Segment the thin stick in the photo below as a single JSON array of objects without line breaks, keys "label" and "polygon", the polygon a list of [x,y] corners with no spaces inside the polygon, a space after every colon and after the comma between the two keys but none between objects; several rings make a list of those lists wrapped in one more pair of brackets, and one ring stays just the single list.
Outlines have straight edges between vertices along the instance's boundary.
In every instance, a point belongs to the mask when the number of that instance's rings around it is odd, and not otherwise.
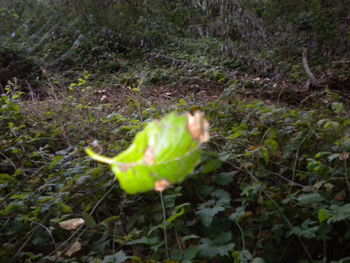
[{"label": "thin stick", "polygon": [[350,183],[348,173],[347,165],[347,161],[345,158],[344,162],[345,176],[349,192],[350,192]]},{"label": "thin stick", "polygon": [[327,263],[327,241],[324,237],[323,242],[323,263]]},{"label": "thin stick", "polygon": [[239,230],[241,234],[242,244],[242,250],[245,250],[245,241],[244,234],[243,230],[237,221],[235,220],[234,222]]},{"label": "thin stick", "polygon": [[[275,206],[286,222],[290,229],[294,228],[293,227],[292,223],[284,213],[280,206],[278,204],[266,190],[267,189],[262,188],[262,192],[268,197]],[[260,181],[256,178],[254,174],[249,171],[250,170],[244,169],[244,170],[236,166],[235,164],[231,163],[233,167],[240,171],[244,172],[251,176],[251,177],[255,182],[259,183]],[[312,259],[311,255],[306,246],[299,236],[296,236],[296,237],[300,243],[311,263]]]},{"label": "thin stick", "polygon": [[307,137],[308,137],[310,133],[311,135],[311,128],[302,140],[298,147],[297,151],[296,152],[296,156],[295,158],[293,167],[292,172],[292,176],[291,181],[294,182],[290,184],[290,188],[289,189],[288,194],[291,192],[292,188],[294,185],[295,174],[296,172],[296,167],[298,162],[299,156],[299,152],[302,145],[305,141]]},{"label": "thin stick", "polygon": [[166,228],[166,212],[163,198],[162,191],[159,191],[160,195],[161,202],[163,213],[163,224],[164,240],[166,256],[168,260],[170,259],[168,249],[168,244]]},{"label": "thin stick", "polygon": [[303,51],[302,56],[302,60],[304,68],[305,71],[311,82],[316,80],[316,79],[313,73],[312,73],[310,68],[308,64],[307,53],[307,48],[304,48]]}]

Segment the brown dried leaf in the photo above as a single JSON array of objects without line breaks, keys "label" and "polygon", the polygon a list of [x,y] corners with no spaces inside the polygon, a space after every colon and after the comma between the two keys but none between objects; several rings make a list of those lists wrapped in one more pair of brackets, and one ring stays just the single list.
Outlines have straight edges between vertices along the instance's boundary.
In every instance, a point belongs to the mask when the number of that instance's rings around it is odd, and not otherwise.
[{"label": "brown dried leaf", "polygon": [[162,192],[170,186],[170,182],[166,180],[162,179],[164,180],[162,180],[155,182],[154,190],[160,192]]},{"label": "brown dried leaf", "polygon": [[241,168],[242,167],[246,169],[248,169],[252,167],[253,165],[253,163],[251,162],[245,162],[241,164]]},{"label": "brown dried leaf", "polygon": [[82,218],[74,218],[76,219],[71,219],[63,221],[59,223],[60,227],[66,230],[74,230],[76,229],[85,223],[84,219]]},{"label": "brown dried leaf", "polygon": [[339,158],[340,160],[345,161],[349,159],[350,155],[348,152],[345,152],[341,154]]},{"label": "brown dried leaf", "polygon": [[153,148],[150,145],[146,150],[144,156],[144,163],[147,165],[152,165],[154,164],[156,160],[156,156],[155,156]]},{"label": "brown dried leaf", "polygon": [[82,246],[80,242],[78,241],[77,241],[73,243],[66,252],[65,255],[69,257],[70,257],[75,253],[81,250]]},{"label": "brown dried leaf", "polygon": [[344,201],[346,197],[346,192],[344,191],[340,191],[342,192],[337,193],[334,198],[335,200],[340,201]]},{"label": "brown dried leaf", "polygon": [[188,116],[187,124],[187,128],[191,134],[193,138],[197,140],[201,143],[203,143],[209,141],[210,137],[209,132],[209,122],[204,118],[204,114],[202,112],[196,111],[193,115],[189,113]]}]

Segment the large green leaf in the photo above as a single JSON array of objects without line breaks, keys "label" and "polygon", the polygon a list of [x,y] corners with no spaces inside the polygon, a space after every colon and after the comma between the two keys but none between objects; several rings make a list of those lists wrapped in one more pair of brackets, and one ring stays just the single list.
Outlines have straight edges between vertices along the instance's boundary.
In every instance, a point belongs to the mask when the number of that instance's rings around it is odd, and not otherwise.
[{"label": "large green leaf", "polygon": [[200,160],[200,145],[204,142],[208,141],[209,137],[208,131],[209,125],[200,112],[196,112],[194,115],[188,114],[182,115],[178,115],[171,113],[160,120],[155,120],[150,123],[140,132],[136,136],[132,144],[123,152],[113,158],[110,158],[96,154],[90,149],[86,149],[87,154],[94,159],[103,162],[110,164],[112,169],[119,181],[121,186],[127,193],[132,194],[148,191],[154,189],[159,190],[171,184],[180,182],[184,180],[185,176],[192,172]]}]

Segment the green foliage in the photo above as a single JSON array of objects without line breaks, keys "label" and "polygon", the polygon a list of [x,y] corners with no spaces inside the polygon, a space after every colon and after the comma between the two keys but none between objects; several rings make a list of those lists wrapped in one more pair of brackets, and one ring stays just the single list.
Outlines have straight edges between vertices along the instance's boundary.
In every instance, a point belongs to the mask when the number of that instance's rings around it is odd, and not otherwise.
[{"label": "green foliage", "polygon": [[[156,194],[150,193],[128,196],[112,180],[114,175],[103,165],[97,165],[88,159],[82,149],[88,140],[95,138],[100,141],[97,147],[112,156],[135,144],[131,141],[136,135],[144,146],[139,159],[143,161],[148,138],[154,124],[149,119],[163,115],[165,111],[141,101],[128,100],[132,115],[128,116],[115,111],[112,104],[91,103],[91,99],[98,94],[93,90],[94,82],[87,72],[69,86],[68,96],[59,108],[48,108],[38,115],[22,114],[29,106],[19,100],[19,95],[13,86],[9,86],[8,93],[1,96],[1,160],[0,187],[3,205],[0,210],[1,226],[1,257],[7,259],[15,257],[19,262],[27,260],[43,262],[55,256],[63,262],[74,262],[78,257],[81,262],[101,262],[131,260],[142,262],[142,256],[159,262],[164,254],[162,228],[167,228],[171,259],[180,262],[212,261],[229,262],[276,262],[283,258],[294,257],[296,248],[300,251],[300,258],[317,258],[313,251],[319,251],[326,241],[329,249],[343,249],[346,245],[350,236],[347,222],[349,218],[347,174],[348,128],[347,112],[337,100],[332,108],[320,110],[300,110],[268,105],[258,101],[245,102],[233,98],[208,104],[203,107],[211,121],[213,138],[203,152],[203,158],[198,168],[193,171],[183,185],[169,188],[163,195],[168,218],[166,222],[162,222],[162,210]],[[61,229],[58,223],[69,218],[82,218],[86,222],[77,232]],[[179,139],[187,116],[170,114],[163,122],[180,124],[173,137]],[[57,252],[65,253],[77,240],[78,235],[83,248],[70,257],[57,256]],[[193,106],[190,101],[183,99],[181,103],[173,103],[167,110],[183,111]],[[286,247],[286,242],[293,242],[293,247]],[[333,248],[329,240],[336,244]]]},{"label": "green foliage", "polygon": [[[161,262],[165,254],[162,229],[167,228],[170,259],[163,262],[347,262],[349,258],[348,245],[350,241],[349,206],[350,180],[349,176],[350,126],[346,91],[349,66],[346,60],[349,48],[348,5],[347,1],[274,1],[162,1],[30,1],[6,1],[0,12],[1,49],[26,57],[31,54],[43,69],[47,81],[39,80],[48,97],[42,101],[20,99],[32,97],[21,94],[26,79],[2,84],[0,102],[0,259],[5,262],[146,262]],[[137,136],[143,146],[138,161],[143,162],[148,141],[138,133],[152,121],[172,111],[183,112],[199,109],[205,112],[212,126],[212,141],[202,150],[202,160],[196,169],[192,169],[200,158],[196,154],[185,184],[172,186],[163,193],[168,220],[164,222],[158,195],[152,192],[132,196],[125,194],[107,167],[89,160],[83,149],[88,142],[97,145],[95,150],[120,159],[119,153],[134,146],[133,138]],[[317,77],[334,76],[343,86],[328,86],[323,93],[310,91],[311,104],[294,102],[292,106],[273,105],[274,99],[288,103],[290,93],[293,101],[294,85],[305,84],[305,75],[300,56],[302,47],[309,47],[309,64]],[[84,224],[74,231],[62,229],[58,223],[73,218],[84,219]],[[0,74],[6,73],[8,65],[14,66],[12,59],[4,59]],[[135,152],[121,154],[123,164],[133,159]],[[154,181],[149,185],[133,188],[133,192],[154,188]],[[269,102],[257,101],[252,98],[267,93]],[[146,166],[141,176],[142,184],[153,165]],[[171,171],[169,181],[182,181],[184,173],[178,178]],[[269,92],[282,86],[278,99]],[[82,248],[71,254],[78,241]],[[37,70],[28,70],[37,78]],[[173,163],[181,167],[180,159]],[[123,181],[125,173],[118,171]],[[342,57],[341,61],[330,61]]]}]

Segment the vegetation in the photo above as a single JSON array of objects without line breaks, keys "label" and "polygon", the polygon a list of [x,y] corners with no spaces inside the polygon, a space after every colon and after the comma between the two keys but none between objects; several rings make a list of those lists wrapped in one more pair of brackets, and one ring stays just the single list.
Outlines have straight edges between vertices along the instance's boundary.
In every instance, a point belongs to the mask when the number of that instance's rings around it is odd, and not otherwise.
[{"label": "vegetation", "polygon": [[[350,262],[350,176],[349,61],[350,34],[349,19],[350,5],[347,0],[326,1],[280,0],[211,0],[187,1],[183,0],[117,1],[77,0],[73,1],[1,0],[0,5],[0,212],[0,262],[90,262],[101,263],[124,262],[235,262]],[[171,186],[162,193],[162,203],[158,192],[152,191],[130,195],[123,190],[108,166],[94,161],[84,152],[87,146],[100,155],[116,156],[132,145],[136,134],[148,134],[154,120],[199,111],[204,112],[210,124],[210,142],[203,144],[200,162],[197,149],[192,163],[178,159],[171,165],[188,165],[190,173],[184,181]],[[168,180],[180,182],[185,175],[181,173],[181,179],[170,173]],[[184,143],[194,143],[186,134]],[[179,132],[173,136],[178,141],[182,138]],[[150,177],[142,175],[141,183]],[[132,191],[128,184],[122,188]],[[183,125],[184,117],[177,117]]]}]

